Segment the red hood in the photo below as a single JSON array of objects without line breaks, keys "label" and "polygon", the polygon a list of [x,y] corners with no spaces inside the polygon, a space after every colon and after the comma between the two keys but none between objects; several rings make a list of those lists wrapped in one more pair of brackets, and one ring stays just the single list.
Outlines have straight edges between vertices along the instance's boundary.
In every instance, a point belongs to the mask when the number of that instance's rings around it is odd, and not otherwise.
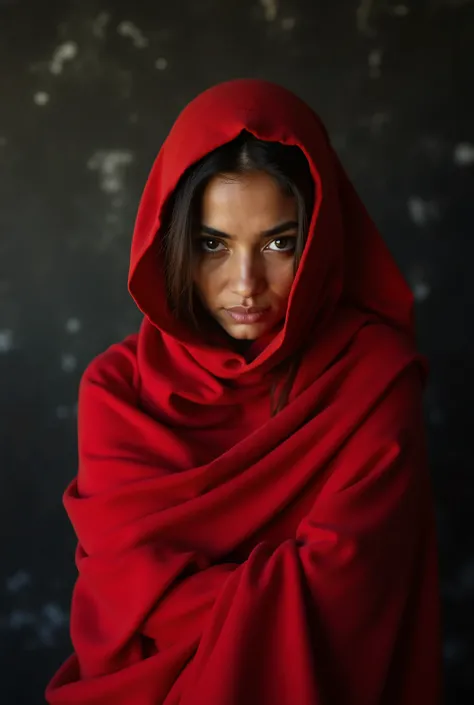
[{"label": "red hood", "polygon": [[[300,147],[307,157],[316,187],[315,205],[306,246],[290,297],[286,320],[282,331],[256,360],[257,364],[279,350],[279,359],[295,350],[309,330],[330,320],[338,306],[344,305],[374,313],[412,336],[413,297],[398,268],[342,168],[320,119],[303,101],[284,88],[267,82],[252,79],[230,81],[211,88],[198,96],[182,111],[165,141],[153,166],[142,197],[133,236],[129,282],[129,290],[139,308],[154,326],[197,353],[210,352],[204,341],[177,321],[167,306],[163,268],[157,245],[162,237],[163,209],[184,171],[211,151],[236,137],[245,129],[259,138]],[[219,352],[214,348],[211,353],[214,361]],[[222,350],[228,361],[229,351]]]}]

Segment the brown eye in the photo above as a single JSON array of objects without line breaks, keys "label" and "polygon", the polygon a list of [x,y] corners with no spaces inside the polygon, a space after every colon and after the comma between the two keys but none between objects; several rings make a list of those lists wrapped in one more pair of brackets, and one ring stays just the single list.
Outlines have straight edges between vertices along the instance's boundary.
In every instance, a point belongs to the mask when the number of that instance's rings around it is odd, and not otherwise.
[{"label": "brown eye", "polygon": [[213,238],[200,238],[200,249],[204,252],[209,253],[213,253],[220,252],[226,248],[223,243]]},{"label": "brown eye", "polygon": [[273,251],[289,253],[294,252],[296,248],[296,236],[285,236],[287,237],[278,238],[274,240],[268,245],[266,249]]}]

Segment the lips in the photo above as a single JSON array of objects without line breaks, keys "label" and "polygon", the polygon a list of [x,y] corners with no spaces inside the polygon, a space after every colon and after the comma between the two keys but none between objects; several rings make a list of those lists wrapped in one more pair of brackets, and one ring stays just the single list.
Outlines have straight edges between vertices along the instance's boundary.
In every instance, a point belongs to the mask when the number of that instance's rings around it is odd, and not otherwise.
[{"label": "lips", "polygon": [[237,323],[244,324],[250,324],[259,322],[268,315],[270,308],[266,307],[248,307],[237,306],[225,310]]}]

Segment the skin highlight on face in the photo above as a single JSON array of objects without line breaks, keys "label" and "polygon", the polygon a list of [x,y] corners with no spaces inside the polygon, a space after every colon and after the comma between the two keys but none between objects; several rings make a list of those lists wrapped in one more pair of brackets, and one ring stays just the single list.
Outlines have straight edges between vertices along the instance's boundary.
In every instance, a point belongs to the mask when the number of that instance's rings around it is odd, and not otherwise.
[{"label": "skin highlight on face", "polygon": [[288,300],[295,274],[295,252],[298,224],[298,209],[295,197],[286,193],[272,176],[262,171],[252,171],[243,174],[233,173],[214,176],[207,184],[202,195],[200,222],[195,231],[195,248],[194,287],[205,309],[233,339],[244,341],[252,341],[269,332],[282,323],[286,314]]}]

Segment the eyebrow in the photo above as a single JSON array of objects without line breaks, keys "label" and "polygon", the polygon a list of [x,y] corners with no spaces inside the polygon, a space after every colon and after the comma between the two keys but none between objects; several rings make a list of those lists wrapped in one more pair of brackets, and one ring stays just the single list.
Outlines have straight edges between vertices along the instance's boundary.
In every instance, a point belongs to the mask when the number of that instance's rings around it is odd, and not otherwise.
[{"label": "eyebrow", "polygon": [[[261,239],[276,236],[298,227],[298,223],[295,221],[288,221],[268,230],[261,232]],[[200,232],[205,234],[224,239],[233,239],[231,235],[208,226],[201,224],[200,228]]]}]

